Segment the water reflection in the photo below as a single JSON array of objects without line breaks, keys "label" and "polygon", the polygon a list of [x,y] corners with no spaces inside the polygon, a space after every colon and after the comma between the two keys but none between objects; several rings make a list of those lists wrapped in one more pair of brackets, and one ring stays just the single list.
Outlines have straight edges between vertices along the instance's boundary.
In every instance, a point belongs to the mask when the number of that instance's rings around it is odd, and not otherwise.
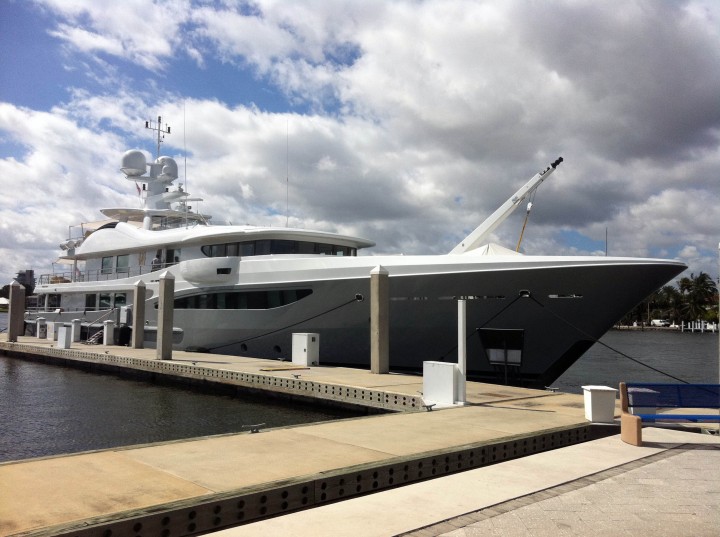
[{"label": "water reflection", "polygon": [[357,415],[345,410],[325,408],[307,404],[268,402],[256,397],[236,397],[200,393],[184,387],[162,386],[67,368],[5,357],[0,359],[0,461],[75,452],[241,431],[244,424],[266,423],[269,428],[349,417]]}]

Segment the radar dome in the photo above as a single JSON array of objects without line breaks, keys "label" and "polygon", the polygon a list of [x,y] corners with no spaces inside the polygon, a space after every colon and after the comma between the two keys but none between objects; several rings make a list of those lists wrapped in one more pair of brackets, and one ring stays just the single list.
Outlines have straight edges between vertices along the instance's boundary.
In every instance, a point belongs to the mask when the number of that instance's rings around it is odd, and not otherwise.
[{"label": "radar dome", "polygon": [[176,179],[178,176],[178,166],[175,160],[170,157],[162,156],[164,157],[159,157],[156,161],[157,163],[162,165],[162,171],[161,173],[163,177],[168,178]]},{"label": "radar dome", "polygon": [[137,177],[143,175],[146,171],[146,157],[140,150],[130,150],[125,152],[122,158],[122,165],[121,170],[127,176]]}]

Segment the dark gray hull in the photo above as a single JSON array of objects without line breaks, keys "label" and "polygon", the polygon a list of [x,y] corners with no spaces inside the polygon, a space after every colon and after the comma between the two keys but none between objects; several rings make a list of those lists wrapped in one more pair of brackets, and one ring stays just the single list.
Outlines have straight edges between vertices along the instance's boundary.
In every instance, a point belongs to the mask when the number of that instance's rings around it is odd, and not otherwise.
[{"label": "dark gray hull", "polygon": [[[469,377],[484,381],[534,387],[549,386],[630,309],[685,268],[680,263],[617,262],[601,263],[538,267],[490,268],[475,271],[422,274],[390,274],[390,365],[392,370],[421,371],[423,361],[457,361],[457,297],[467,297],[467,364]],[[312,295],[292,305],[269,310],[176,310],[174,325],[181,328],[185,336],[177,348],[190,348],[218,353],[291,360],[292,332],[316,332],[320,334],[320,364],[369,368],[370,344],[369,277],[336,280],[284,282],[299,287],[312,287]],[[522,352],[520,365],[491,364],[480,337],[488,329],[522,331]],[[355,300],[356,295],[363,295],[364,301]]]}]

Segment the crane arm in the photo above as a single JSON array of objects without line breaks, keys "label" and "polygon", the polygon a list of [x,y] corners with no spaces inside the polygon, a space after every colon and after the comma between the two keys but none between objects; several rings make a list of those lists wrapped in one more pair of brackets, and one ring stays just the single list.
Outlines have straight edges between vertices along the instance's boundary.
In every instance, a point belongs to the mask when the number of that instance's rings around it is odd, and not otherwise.
[{"label": "crane arm", "polygon": [[451,250],[449,254],[461,254],[474,249],[481,245],[492,232],[533,192],[534,192],[545,179],[550,176],[561,162],[563,162],[563,158],[559,157],[544,170],[538,173],[517,191],[511,197],[483,222],[460,243]]}]

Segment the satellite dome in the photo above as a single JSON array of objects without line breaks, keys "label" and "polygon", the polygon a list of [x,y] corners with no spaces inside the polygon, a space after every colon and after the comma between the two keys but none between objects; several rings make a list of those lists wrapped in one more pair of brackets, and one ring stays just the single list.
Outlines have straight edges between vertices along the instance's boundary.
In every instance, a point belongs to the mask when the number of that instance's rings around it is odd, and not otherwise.
[{"label": "satellite dome", "polygon": [[161,173],[164,178],[169,178],[176,179],[178,176],[178,166],[175,160],[170,157],[164,156],[159,158],[155,161],[159,164],[162,164],[162,171]]},{"label": "satellite dome", "polygon": [[121,170],[126,176],[135,177],[143,175],[146,171],[146,158],[143,152],[138,150],[130,150],[125,152],[122,158],[122,163]]}]

